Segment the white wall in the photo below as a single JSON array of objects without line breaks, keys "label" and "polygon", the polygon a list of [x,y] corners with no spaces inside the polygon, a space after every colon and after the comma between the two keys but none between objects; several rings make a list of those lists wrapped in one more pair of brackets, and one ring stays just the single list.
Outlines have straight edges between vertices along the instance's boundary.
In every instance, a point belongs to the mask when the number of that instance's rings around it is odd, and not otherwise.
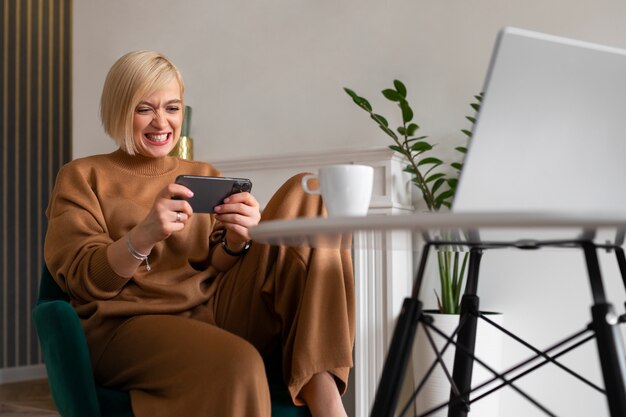
[{"label": "white wall", "polygon": [[342,90],[342,86],[349,86],[368,98],[385,114],[395,112],[378,93],[396,78],[406,81],[422,132],[438,140],[461,139],[460,129],[467,126],[464,116],[469,113],[468,102],[480,90],[497,30],[505,25],[512,25],[626,48],[626,4],[615,0],[584,1],[580,0],[437,0],[296,0],[230,1],[196,0],[173,1],[153,0],[147,3],[123,0],[81,0],[74,3],[74,157],[113,150],[112,142],[102,134],[98,117],[99,96],[106,72],[115,59],[129,50],[152,49],[164,52],[180,67],[187,85],[187,102],[193,107],[192,134],[195,140],[196,156],[211,160],[236,156],[263,155],[297,151],[387,145],[386,141],[365,114],[354,106]]},{"label": "white wall", "polygon": [[[74,2],[74,157],[113,150],[113,143],[102,133],[98,117],[98,102],[105,73],[117,57],[132,49],[155,49],[163,52],[175,61],[186,79],[186,102],[193,107],[191,134],[195,141],[195,158],[209,161],[323,150],[379,147],[389,144],[367,116],[353,105],[341,88],[347,85],[368,98],[383,115],[396,111],[378,93],[396,77],[405,81],[422,131],[436,141],[450,143],[463,138],[459,130],[467,126],[468,102],[480,91],[496,33],[502,26],[511,25],[626,48],[626,3],[615,0],[354,0],[172,1],[80,0]],[[544,346],[555,340],[558,332],[576,329],[587,320],[590,298],[580,254],[546,253],[524,253],[505,251],[486,255],[481,285],[483,307],[505,311],[505,323]],[[603,398],[584,387],[573,386],[560,371],[548,371],[522,385],[551,405],[556,397],[566,402],[553,407],[558,416],[607,416]],[[502,416],[540,416],[538,410],[520,401],[515,393],[507,391]],[[598,381],[595,350],[591,348],[574,357],[578,368],[589,372]],[[616,302],[621,303],[625,295],[617,279],[608,288]],[[525,352],[512,348],[504,359],[513,362]],[[614,266],[604,268],[615,274]]]}]

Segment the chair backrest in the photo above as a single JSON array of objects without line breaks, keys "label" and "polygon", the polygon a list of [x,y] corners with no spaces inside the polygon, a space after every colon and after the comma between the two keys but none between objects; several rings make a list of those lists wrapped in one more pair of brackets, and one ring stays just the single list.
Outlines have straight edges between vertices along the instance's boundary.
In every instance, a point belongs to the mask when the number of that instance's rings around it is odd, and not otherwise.
[{"label": "chair backrest", "polygon": [[69,298],[68,294],[63,291],[55,281],[47,267],[45,264],[42,270],[38,297],[37,304],[48,301],[59,300],[69,302]]},{"label": "chair backrest", "polygon": [[52,397],[57,409],[62,417],[101,416],[101,412],[98,400],[86,339],[79,319],[74,309],[68,302],[69,298],[55,282],[48,269],[45,265],[42,270],[38,301],[32,313],[32,318],[42,350]]}]

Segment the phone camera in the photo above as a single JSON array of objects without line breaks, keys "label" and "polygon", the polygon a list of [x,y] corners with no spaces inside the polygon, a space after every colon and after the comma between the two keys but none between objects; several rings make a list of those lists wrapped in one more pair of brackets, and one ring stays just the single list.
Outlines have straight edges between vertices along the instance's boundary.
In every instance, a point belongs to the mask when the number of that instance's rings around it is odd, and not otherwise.
[{"label": "phone camera", "polygon": [[234,185],[236,192],[249,192],[250,190],[250,184],[246,182],[241,183],[239,182]]},{"label": "phone camera", "polygon": [[250,191],[251,187],[250,183],[246,182],[237,182],[233,184],[233,193],[248,192]]}]

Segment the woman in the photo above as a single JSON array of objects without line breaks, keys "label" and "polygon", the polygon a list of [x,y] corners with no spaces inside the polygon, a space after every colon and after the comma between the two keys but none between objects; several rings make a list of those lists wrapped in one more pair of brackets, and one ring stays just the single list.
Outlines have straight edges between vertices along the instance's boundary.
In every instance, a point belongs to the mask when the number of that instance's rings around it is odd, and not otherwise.
[{"label": "woman", "polygon": [[339,396],[346,388],[354,336],[353,278],[350,255],[347,250],[280,247],[250,242],[249,229],[263,219],[289,218],[324,214],[319,198],[301,192],[299,176],[292,178],[274,195],[261,216],[258,201],[248,192],[233,194],[215,209],[216,215],[194,214],[186,198],[193,192],[173,181],[180,174],[217,176],[220,172],[208,163],[183,160],[168,156],[180,137],[184,106],[182,78],[174,65],[160,53],[142,51],[127,53],[112,66],[105,81],[101,101],[101,116],[104,129],[120,146],[116,152],[74,160],[60,170],[47,212],[49,223],[45,244],[45,260],[56,281],[69,295],[85,329],[96,380],[101,385],[130,391],[135,416],[270,416],[270,401],[263,359],[278,355],[282,361],[282,374],[295,404],[308,406],[314,416],[346,416]]}]

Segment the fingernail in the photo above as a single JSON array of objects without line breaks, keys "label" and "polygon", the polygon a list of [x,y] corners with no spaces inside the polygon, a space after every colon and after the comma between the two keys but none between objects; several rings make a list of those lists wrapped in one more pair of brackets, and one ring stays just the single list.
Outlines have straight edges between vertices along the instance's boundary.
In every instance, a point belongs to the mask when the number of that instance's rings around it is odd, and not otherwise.
[{"label": "fingernail", "polygon": [[224,203],[228,203],[229,202],[229,198],[228,197],[223,200]]},{"label": "fingernail", "polygon": [[189,191],[188,195],[189,197],[193,197],[194,195],[195,194],[191,191]]},{"label": "fingernail", "polygon": [[214,211],[216,212],[220,212],[221,210],[221,206],[216,206],[215,208],[214,206]]}]

